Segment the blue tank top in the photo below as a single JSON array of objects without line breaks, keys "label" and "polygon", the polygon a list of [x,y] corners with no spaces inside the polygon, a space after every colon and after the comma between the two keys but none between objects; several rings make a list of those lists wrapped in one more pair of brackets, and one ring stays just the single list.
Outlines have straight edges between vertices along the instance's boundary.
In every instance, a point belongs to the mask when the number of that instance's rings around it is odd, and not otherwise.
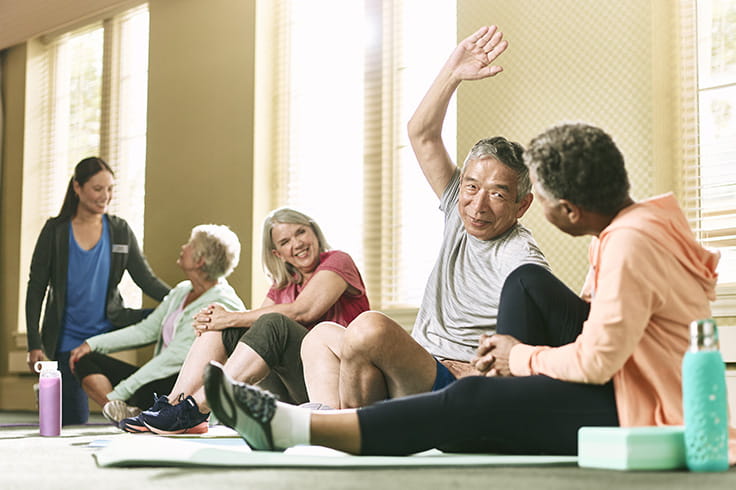
[{"label": "blue tank top", "polygon": [[103,228],[101,237],[91,250],[83,250],[75,240],[71,224],[69,224],[69,250],[66,293],[63,326],[58,348],[59,352],[69,352],[90,337],[111,330],[112,325],[106,317],[106,301],[111,261],[111,249],[107,216],[103,216]]}]

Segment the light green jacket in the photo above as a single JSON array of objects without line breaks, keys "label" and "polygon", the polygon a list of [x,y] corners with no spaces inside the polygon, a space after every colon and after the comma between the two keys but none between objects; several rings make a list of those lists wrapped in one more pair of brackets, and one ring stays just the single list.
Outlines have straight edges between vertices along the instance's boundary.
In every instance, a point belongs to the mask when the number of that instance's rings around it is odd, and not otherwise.
[{"label": "light green jacket", "polygon": [[163,348],[162,330],[164,322],[171,313],[175,312],[192,289],[191,283],[187,280],[181,282],[174,288],[169,293],[150,315],[138,323],[124,328],[89,338],[87,342],[93,351],[105,354],[145,346],[156,342],[153,358],[128,377],[117,384],[107,398],[111,400],[117,399],[127,400],[142,386],[155,380],[166,378],[179,372],[191,345],[196,337],[192,324],[194,315],[202,308],[214,302],[220,303],[230,310],[244,310],[245,306],[234,290],[224,278],[194,301],[186,306],[175,324],[173,336],[167,347]]}]

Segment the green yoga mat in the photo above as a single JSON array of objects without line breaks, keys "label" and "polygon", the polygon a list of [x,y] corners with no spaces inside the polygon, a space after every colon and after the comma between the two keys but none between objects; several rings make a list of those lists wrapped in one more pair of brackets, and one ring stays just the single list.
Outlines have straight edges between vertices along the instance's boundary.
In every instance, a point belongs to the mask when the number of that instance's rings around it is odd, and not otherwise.
[{"label": "green yoga mat", "polygon": [[296,446],[283,452],[253,451],[242,440],[234,438],[171,438],[148,435],[132,435],[111,441],[93,455],[99,467],[178,466],[190,467],[203,466],[234,467],[327,467],[335,468],[390,467],[484,466],[535,465],[577,465],[577,458],[573,456],[529,456],[449,454],[434,450],[406,457],[370,456],[355,456],[318,446]]}]

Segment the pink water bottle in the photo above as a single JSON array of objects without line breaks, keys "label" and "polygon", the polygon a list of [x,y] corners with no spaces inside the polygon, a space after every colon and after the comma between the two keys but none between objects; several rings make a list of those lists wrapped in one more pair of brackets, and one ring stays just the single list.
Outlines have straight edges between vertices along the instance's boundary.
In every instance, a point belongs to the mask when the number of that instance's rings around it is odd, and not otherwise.
[{"label": "pink water bottle", "polygon": [[38,361],[35,365],[35,371],[39,373],[39,431],[41,436],[59,436],[61,432],[61,374],[58,368],[57,361]]}]

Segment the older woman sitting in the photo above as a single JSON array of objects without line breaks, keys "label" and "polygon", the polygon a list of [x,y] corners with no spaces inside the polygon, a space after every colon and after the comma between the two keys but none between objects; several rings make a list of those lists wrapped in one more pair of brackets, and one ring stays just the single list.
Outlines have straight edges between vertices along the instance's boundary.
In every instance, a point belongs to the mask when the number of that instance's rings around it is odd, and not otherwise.
[{"label": "older woman sitting", "polygon": [[[125,418],[136,415],[150,404],[156,393],[168,393],[173,386],[195,336],[191,323],[192,317],[202,308],[216,301],[233,309],[243,310],[245,306],[225,279],[239,263],[240,243],[237,236],[227,226],[207,224],[194,227],[188,242],[182,246],[177,263],[187,278],[170,291],[157,308],[146,318],[140,322],[122,329],[92,337],[71,352],[69,366],[80,381],[88,396],[103,407],[103,415],[114,424]],[[140,368],[104,354],[152,344],[156,344],[153,358]]]},{"label": "older woman sitting", "polygon": [[209,409],[202,385],[203,371],[211,359],[224,362],[229,373],[237,379],[259,384],[295,403],[307,402],[307,395],[300,352],[302,341],[311,327],[322,321],[328,321],[345,326],[370,306],[359,270],[348,253],[338,250],[331,250],[318,224],[307,215],[289,208],[278,208],[268,215],[263,224],[263,265],[273,284],[260,308],[247,311],[231,311],[226,305],[210,304],[196,315],[194,327],[199,335],[192,346],[175,385],[168,394],[157,398],[153,406],[137,416],[124,419],[119,426],[124,430],[135,433],[151,431],[158,434],[187,433],[202,433],[208,430]]}]

